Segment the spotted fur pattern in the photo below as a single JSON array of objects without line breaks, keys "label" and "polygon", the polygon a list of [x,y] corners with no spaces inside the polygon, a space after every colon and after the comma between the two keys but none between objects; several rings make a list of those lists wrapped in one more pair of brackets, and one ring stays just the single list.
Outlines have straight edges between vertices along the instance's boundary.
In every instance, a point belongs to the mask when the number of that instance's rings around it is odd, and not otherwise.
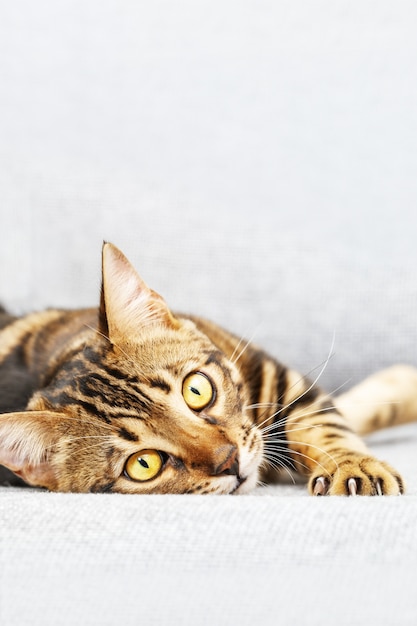
[{"label": "spotted fur pattern", "polygon": [[[310,492],[315,495],[398,494],[404,491],[404,481],[394,469],[370,455],[360,435],[377,429],[414,420],[417,414],[417,369],[399,365],[378,374],[334,400],[312,382],[276,361],[258,347],[246,343],[213,323],[195,317],[172,314],[164,300],[144,283],[124,255],[110,243],[103,246],[103,283],[100,308],[71,311],[53,309],[16,319],[0,309],[0,460],[4,479],[66,492],[176,493],[219,494],[248,492],[261,481],[273,480],[280,471],[294,471],[306,475]],[[184,400],[183,381],[192,372],[202,373],[209,381],[214,394],[211,402],[200,410],[191,409]],[[135,480],[125,472],[127,459],[146,450],[158,451],[162,469],[150,480]]]}]

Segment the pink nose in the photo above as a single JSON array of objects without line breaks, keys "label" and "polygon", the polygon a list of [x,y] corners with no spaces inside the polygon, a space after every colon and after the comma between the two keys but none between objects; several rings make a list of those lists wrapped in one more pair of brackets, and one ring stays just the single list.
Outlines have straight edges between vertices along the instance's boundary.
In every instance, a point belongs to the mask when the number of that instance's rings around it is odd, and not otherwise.
[{"label": "pink nose", "polygon": [[231,445],[229,446],[223,446],[219,448],[216,452],[216,456],[219,460],[218,464],[213,468],[214,470],[213,475],[234,475],[239,476],[239,470],[238,451],[236,446]]}]

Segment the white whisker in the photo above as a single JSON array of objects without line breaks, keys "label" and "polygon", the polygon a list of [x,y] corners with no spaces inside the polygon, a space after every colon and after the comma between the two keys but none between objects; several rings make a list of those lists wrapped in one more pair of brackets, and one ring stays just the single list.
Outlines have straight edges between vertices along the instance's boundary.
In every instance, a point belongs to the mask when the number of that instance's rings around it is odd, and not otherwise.
[{"label": "white whisker", "polygon": [[[305,376],[300,376],[290,387],[286,388],[282,395],[273,403],[256,403],[245,407],[247,410],[261,408],[279,407],[274,413],[268,416],[261,422],[253,425],[256,427],[261,427],[267,422],[274,418],[281,413],[285,411],[311,391],[317,384],[327,367],[330,360],[333,356],[333,352],[335,343],[335,333],[334,331],[329,352],[327,357],[322,363],[315,367]],[[311,384],[299,395],[290,402],[284,405],[281,402],[284,396],[314,371],[319,368],[321,368],[319,373]],[[335,390],[336,391],[344,386],[348,381]],[[266,411],[260,416],[262,418]]]},{"label": "white whisker", "polygon": [[303,467],[308,473],[309,469],[308,466],[300,461],[299,460],[291,462],[292,467],[288,468],[286,464],[282,460],[282,450],[274,450],[265,455],[265,458],[268,464],[272,466],[275,469],[285,469],[290,475],[290,469],[296,472],[296,463],[301,467]]},{"label": "white whisker", "polygon": [[279,456],[274,453],[269,454],[265,454],[262,464],[263,465],[268,467],[269,466],[276,470],[283,470],[287,472],[287,473],[295,485],[295,480],[290,470],[280,456]]},{"label": "white whisker", "polygon": [[282,430],[278,433],[273,432],[273,428],[271,427],[267,432],[263,431],[261,433],[263,437],[265,434],[265,439],[267,439],[271,437],[275,437],[276,435],[281,433],[285,436],[292,432],[296,432],[300,431],[313,429],[318,428],[322,428],[324,424],[308,424],[308,425],[295,428],[291,428],[284,430]]},{"label": "white whisker", "polygon": [[[314,463],[323,470],[324,473],[330,475],[329,471],[318,461],[312,457],[295,450],[291,449],[290,451],[285,447],[281,446],[271,446],[271,444],[267,445],[266,450],[270,449],[271,451],[280,452],[285,452],[288,454],[289,451],[291,455],[296,455],[306,459]],[[338,467],[338,464],[334,457],[327,452],[321,448],[312,444],[304,443],[303,445],[310,447],[319,451],[322,453],[335,463],[336,467]],[[308,471],[310,469],[299,461],[293,461],[297,463],[302,466]],[[299,442],[290,441],[286,441],[287,444],[296,444]]]},{"label": "white whisker", "polygon": [[235,349],[230,359],[230,360],[232,364],[236,364],[248,348],[252,342],[255,336],[258,329],[257,327],[249,339],[246,341],[244,346],[240,352],[239,353],[237,357],[235,357],[235,355],[241,344],[242,344],[243,338],[240,340]]},{"label": "white whisker", "polygon": [[233,352],[229,358],[229,361],[233,362],[234,357],[237,351],[240,347],[244,339],[244,337],[241,337],[235,347],[233,351]]},{"label": "white whisker", "polygon": [[327,359],[326,359],[322,368],[319,373],[315,379],[303,393],[297,397],[291,402],[286,405],[279,410],[276,414],[278,414],[284,410],[286,410],[292,406],[293,404],[297,402],[310,392],[316,385],[324,372],[329,362],[333,355],[333,352],[335,340],[335,334],[334,334],[330,350]]}]

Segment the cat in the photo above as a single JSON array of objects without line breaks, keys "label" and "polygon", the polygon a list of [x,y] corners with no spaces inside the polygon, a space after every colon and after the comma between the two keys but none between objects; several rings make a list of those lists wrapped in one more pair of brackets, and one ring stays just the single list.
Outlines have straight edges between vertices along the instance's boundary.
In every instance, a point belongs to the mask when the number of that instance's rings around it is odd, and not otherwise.
[{"label": "cat", "polygon": [[172,313],[163,298],[147,286],[121,251],[109,242],[102,249],[102,285],[99,309],[67,310],[50,309],[18,318],[0,310],[0,464],[7,479],[53,491],[80,492],[239,494],[250,492],[257,484],[274,479],[282,469],[304,474],[312,495],[394,495],[404,493],[404,480],[391,466],[372,457],[360,435],[385,427],[417,419],[417,370],[409,366],[395,366],[374,375],[343,395],[333,399],[312,382],[276,361],[264,351],[204,319]]}]

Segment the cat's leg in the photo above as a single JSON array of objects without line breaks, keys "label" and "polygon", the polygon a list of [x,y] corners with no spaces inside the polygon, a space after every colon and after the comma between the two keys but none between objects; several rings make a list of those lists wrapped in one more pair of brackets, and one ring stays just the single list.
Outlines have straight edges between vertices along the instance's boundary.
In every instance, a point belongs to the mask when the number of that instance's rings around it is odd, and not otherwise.
[{"label": "cat's leg", "polygon": [[[309,386],[293,372],[287,372],[290,394],[282,412],[286,413],[285,426],[286,446],[296,469],[308,476],[310,493],[317,495],[396,495],[402,493],[404,489],[402,478],[393,468],[373,456],[355,429],[353,423],[347,416],[350,412],[341,407],[352,406],[360,397],[363,406],[365,395],[365,386],[356,389],[340,398],[340,406],[324,393],[313,386]],[[405,404],[411,402],[411,392],[404,394],[404,388],[396,398],[401,397]],[[381,406],[381,398],[373,399],[374,415],[377,408]],[[386,403],[394,395],[387,392],[384,397]],[[369,386],[370,391],[376,384],[374,380]],[[408,407],[404,414],[409,415]]]},{"label": "cat's leg", "polygon": [[417,421],[417,368],[405,365],[396,365],[370,376],[347,392],[333,399],[336,406],[346,417],[355,430],[362,435],[384,428]]}]

